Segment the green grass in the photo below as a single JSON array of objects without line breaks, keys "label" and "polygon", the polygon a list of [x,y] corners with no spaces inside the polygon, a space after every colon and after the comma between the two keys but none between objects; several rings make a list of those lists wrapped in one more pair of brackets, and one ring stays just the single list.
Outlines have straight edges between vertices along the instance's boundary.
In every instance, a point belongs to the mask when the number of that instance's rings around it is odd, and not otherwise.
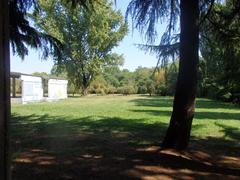
[{"label": "green grass", "polygon": [[[11,147],[13,154],[13,179],[23,180],[27,180],[34,176],[35,180],[45,179],[46,175],[49,179],[88,179],[90,176],[97,179],[103,177],[125,179],[130,177],[122,174],[123,171],[130,170],[140,165],[148,166],[155,166],[159,168],[172,169],[175,173],[168,173],[168,177],[178,178],[181,172],[183,177],[187,176],[192,177],[196,175],[197,178],[211,177],[210,179],[220,178],[223,175],[239,175],[239,170],[228,170],[210,166],[203,163],[200,164],[194,160],[185,159],[178,156],[165,155],[161,155],[151,152],[141,150],[150,147],[159,146],[165,134],[171,114],[172,106],[172,97],[129,96],[91,96],[80,98],[72,98],[56,102],[51,102],[35,103],[24,105],[12,105],[11,134]],[[208,157],[215,158],[215,164],[222,163],[223,157],[231,157],[226,162],[231,164],[235,163],[237,168],[239,161],[235,158],[239,158],[240,138],[240,107],[231,104],[218,102],[206,99],[197,99],[195,118],[193,122],[191,142],[189,148],[202,151],[207,153]],[[185,174],[180,170],[184,170]],[[198,172],[206,172],[202,174]],[[68,178],[60,178],[63,176]],[[29,168],[31,171],[29,175]]]},{"label": "green grass", "polygon": [[[12,108],[12,115],[13,119],[12,126],[13,138],[34,137],[44,134],[50,136],[58,136],[69,135],[80,133],[91,133],[105,137],[116,135],[119,131],[128,134],[126,140],[134,145],[143,144],[155,144],[160,143],[166,131],[171,113],[172,107],[172,97],[126,96],[92,96],[82,98],[72,98],[56,102],[48,103],[47,102],[22,105],[14,105]],[[232,146],[239,146],[240,130],[240,108],[231,104],[223,103],[205,99],[197,99],[196,111],[192,129],[192,140],[215,138],[214,145],[225,145],[226,143]]]}]

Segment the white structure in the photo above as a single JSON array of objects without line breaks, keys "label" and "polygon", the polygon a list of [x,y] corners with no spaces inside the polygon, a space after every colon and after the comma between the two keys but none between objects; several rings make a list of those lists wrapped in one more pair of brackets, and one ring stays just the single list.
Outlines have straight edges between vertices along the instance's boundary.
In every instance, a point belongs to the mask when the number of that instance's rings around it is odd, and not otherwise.
[{"label": "white structure", "polygon": [[22,103],[25,103],[30,102],[43,100],[43,87],[42,78],[40,77],[25,75],[21,75],[20,79],[22,80]]},{"label": "white structure", "polygon": [[[63,99],[67,98],[67,86],[68,82],[67,80],[59,79],[49,79],[44,77],[25,74],[20,73],[16,72],[11,72],[11,76],[12,94],[11,102],[22,103],[24,104],[28,102],[42,101],[46,100],[51,101],[56,100]],[[21,93],[21,98],[17,97],[16,94],[16,79],[20,79],[21,81],[21,90],[20,95]],[[48,82],[48,97],[44,97],[44,85],[47,80]]]},{"label": "white structure", "polygon": [[48,100],[54,100],[63,99],[67,98],[67,87],[68,81],[66,80],[53,79],[49,79],[48,82]]}]

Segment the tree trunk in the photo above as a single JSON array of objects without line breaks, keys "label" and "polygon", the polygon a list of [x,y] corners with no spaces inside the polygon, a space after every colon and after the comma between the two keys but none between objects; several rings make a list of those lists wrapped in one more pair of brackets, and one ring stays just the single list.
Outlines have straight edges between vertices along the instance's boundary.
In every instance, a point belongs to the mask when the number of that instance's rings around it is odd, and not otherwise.
[{"label": "tree trunk", "polygon": [[180,55],[179,70],[177,82],[176,90],[174,98],[173,110],[169,126],[164,140],[162,146],[164,148],[172,148],[182,150],[187,147],[189,142],[192,123],[193,115],[194,117],[195,99],[197,87],[197,67],[198,63],[199,33],[199,2],[196,0],[180,0],[180,11],[181,9],[180,22],[181,29],[180,38]]},{"label": "tree trunk", "polygon": [[9,17],[8,0],[1,0],[0,3],[0,179],[3,180],[10,179],[10,167],[8,143],[8,127],[10,116],[10,76],[9,43]]},{"label": "tree trunk", "polygon": [[82,96],[86,96],[88,93],[88,87],[84,86],[82,86]]}]

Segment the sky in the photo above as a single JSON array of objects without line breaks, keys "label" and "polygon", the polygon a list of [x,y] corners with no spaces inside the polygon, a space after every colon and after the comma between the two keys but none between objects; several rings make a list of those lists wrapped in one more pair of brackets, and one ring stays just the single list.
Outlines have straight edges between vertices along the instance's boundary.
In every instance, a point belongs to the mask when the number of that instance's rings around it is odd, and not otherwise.
[{"label": "sky", "polygon": [[[119,46],[114,48],[111,52],[115,52],[119,54],[123,54],[125,62],[122,68],[124,69],[128,69],[133,72],[138,66],[147,67],[155,67],[157,63],[157,59],[156,55],[152,55],[141,50],[136,47],[136,44],[146,44],[146,41],[143,34],[142,36],[136,29],[132,29],[131,21],[130,18],[128,22],[129,24],[129,32],[119,44]],[[30,74],[34,72],[45,72],[50,73],[51,70],[54,63],[50,56],[47,60],[42,60],[40,54],[37,50],[29,49],[29,53],[24,60],[15,55],[11,51],[11,72],[18,72]],[[120,9],[124,16],[125,16],[126,9],[129,2],[129,0],[125,0],[123,1],[118,1],[114,8]],[[159,29],[161,33],[165,29],[161,25]]]}]

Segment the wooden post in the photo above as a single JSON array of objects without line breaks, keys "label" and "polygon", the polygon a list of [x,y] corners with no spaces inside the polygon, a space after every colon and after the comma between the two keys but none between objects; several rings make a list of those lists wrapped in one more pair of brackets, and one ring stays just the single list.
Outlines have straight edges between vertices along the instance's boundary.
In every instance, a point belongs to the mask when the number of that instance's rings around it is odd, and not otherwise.
[{"label": "wooden post", "polygon": [[3,180],[9,180],[10,178],[10,166],[9,151],[8,130],[8,125],[10,118],[10,70],[9,47],[9,8],[8,4],[9,0],[1,0],[0,3],[0,179]]}]

